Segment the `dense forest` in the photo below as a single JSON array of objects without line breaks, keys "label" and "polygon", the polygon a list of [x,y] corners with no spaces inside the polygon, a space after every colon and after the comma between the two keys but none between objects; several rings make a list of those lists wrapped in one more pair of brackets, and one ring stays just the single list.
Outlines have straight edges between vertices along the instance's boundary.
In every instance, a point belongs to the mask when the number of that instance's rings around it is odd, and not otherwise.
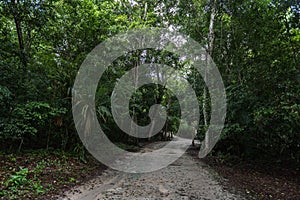
[{"label": "dense forest", "polygon": [[[0,149],[3,155],[13,155],[31,151],[44,155],[45,152],[73,152],[84,162],[87,152],[77,133],[72,114],[72,95],[74,82],[78,71],[85,58],[98,44],[118,34],[132,30],[157,27],[179,32],[193,39],[203,46],[215,63],[223,79],[226,91],[227,103],[227,111],[224,128],[217,144],[210,154],[225,160],[229,159],[266,161],[299,169],[300,153],[300,2],[296,0],[179,0],[172,1],[153,0],[11,0],[1,0],[0,5]],[[130,113],[135,122],[141,125],[147,125],[149,121],[148,113],[151,106],[160,103],[166,107],[167,121],[159,134],[150,138],[141,139],[130,136],[122,131],[115,122],[111,110],[111,95],[116,83],[125,73],[140,64],[154,62],[167,65],[186,75],[197,96],[199,104],[199,123],[196,139],[203,141],[209,122],[211,105],[209,95],[202,76],[191,66],[187,67],[187,63],[181,61],[176,54],[155,49],[143,49],[128,53],[118,58],[104,73],[99,82],[96,94],[96,111],[98,120],[107,137],[121,147],[134,149],[142,142],[148,141],[169,140],[171,133],[176,134],[180,121],[180,104],[172,91],[156,84],[145,85],[137,90],[130,101]],[[12,188],[19,184],[27,183],[27,179],[14,179],[12,175],[10,181],[6,181],[0,193],[6,195],[4,188]],[[26,177],[28,172],[27,168],[16,168],[17,177]],[[32,186],[38,194],[43,193],[42,187],[38,184]],[[190,131],[189,124],[183,124],[185,130]],[[87,107],[83,112],[89,112],[91,108]],[[5,159],[17,160],[12,156]],[[67,180],[73,182],[73,178]]]},{"label": "dense forest", "polygon": [[[18,152],[41,149],[50,150],[60,149],[84,155],[86,151],[76,132],[72,114],[72,89],[77,72],[88,53],[98,44],[115,35],[132,29],[157,27],[175,30],[192,38],[201,44],[212,57],[222,76],[226,90],[227,102],[227,113],[225,126],[220,139],[212,153],[226,158],[235,157],[242,159],[265,159],[278,163],[286,162],[299,166],[300,154],[300,30],[299,24],[300,12],[299,0],[251,0],[247,1],[221,0],[178,0],[174,1],[124,0],[105,1],[99,0],[7,0],[0,2],[0,105],[0,147],[2,152]],[[124,134],[114,121],[111,111],[110,98],[117,79],[137,64],[155,59],[157,63],[166,64],[188,74],[188,80],[192,84],[200,103],[200,117],[198,137],[203,140],[209,117],[209,95],[204,86],[203,78],[191,68],[187,68],[175,55],[163,51],[147,50],[128,53],[114,62],[105,72],[99,83],[96,95],[96,109],[98,120],[107,135],[113,142],[136,146],[141,140]],[[131,115],[140,125],[146,125],[149,121],[147,114],[151,105],[161,103],[167,107],[168,118],[163,131],[176,133],[180,116],[180,107],[172,91],[155,85],[140,88],[135,94],[130,103]],[[161,140],[167,138],[154,136],[153,140]]]}]

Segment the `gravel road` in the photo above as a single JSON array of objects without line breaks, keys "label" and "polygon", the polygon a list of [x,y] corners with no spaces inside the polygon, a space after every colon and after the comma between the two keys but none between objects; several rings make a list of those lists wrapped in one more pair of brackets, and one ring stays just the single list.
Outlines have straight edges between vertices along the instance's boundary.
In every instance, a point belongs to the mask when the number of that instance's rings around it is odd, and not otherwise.
[{"label": "gravel road", "polygon": [[[161,200],[190,200],[207,199],[211,200],[220,199],[245,199],[242,197],[228,191],[223,187],[220,180],[222,180],[215,172],[197,158],[193,157],[187,153],[186,153],[176,161],[167,167],[154,172],[139,174],[133,174],[121,172],[110,169],[105,170],[104,173],[84,184],[76,187],[66,192],[63,196],[58,199],[63,200],[103,200],[132,200],[136,199],[143,200]],[[146,146],[142,151],[150,151],[159,148],[164,145],[164,142],[157,142]]]}]

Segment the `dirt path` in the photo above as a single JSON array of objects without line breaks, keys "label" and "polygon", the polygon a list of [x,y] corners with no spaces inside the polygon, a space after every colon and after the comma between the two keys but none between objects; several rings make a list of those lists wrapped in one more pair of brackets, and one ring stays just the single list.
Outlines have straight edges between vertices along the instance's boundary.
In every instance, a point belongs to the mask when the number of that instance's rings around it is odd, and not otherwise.
[{"label": "dirt path", "polygon": [[[243,199],[241,196],[231,193],[223,188],[220,183],[220,177],[209,167],[197,159],[196,159],[186,153],[175,162],[166,168],[154,172],[141,174],[130,174],[108,169],[100,176],[96,177],[92,180],[81,186],[76,187],[66,193],[65,196],[59,199],[85,200],[104,199],[110,200],[125,199],[131,200],[134,199],[172,199],[176,200],[201,199]],[[164,143],[160,142],[146,146],[145,151],[150,151],[164,145]]]}]

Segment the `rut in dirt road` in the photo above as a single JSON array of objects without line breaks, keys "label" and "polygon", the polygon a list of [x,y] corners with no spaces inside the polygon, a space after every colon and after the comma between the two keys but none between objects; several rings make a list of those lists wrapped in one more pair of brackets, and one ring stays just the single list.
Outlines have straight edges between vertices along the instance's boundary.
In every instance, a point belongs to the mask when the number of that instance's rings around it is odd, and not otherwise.
[{"label": "rut in dirt road", "polygon": [[[108,168],[103,174],[88,182],[81,186],[76,187],[64,194],[65,195],[59,199],[86,200],[114,200],[150,199],[164,199],[185,200],[212,199],[244,199],[241,196],[231,193],[223,188],[220,182],[220,177],[206,165],[197,159],[186,153],[176,161],[167,167],[154,172],[139,174],[133,174],[116,171]],[[147,146],[148,150],[158,148],[164,144],[163,142],[159,142]]]}]

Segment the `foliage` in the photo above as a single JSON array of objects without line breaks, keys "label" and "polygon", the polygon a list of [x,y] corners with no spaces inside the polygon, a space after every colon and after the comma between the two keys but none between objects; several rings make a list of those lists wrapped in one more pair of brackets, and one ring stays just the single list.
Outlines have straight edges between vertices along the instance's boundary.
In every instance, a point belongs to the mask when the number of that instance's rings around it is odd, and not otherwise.
[{"label": "foliage", "polygon": [[[85,57],[94,47],[105,39],[133,28],[150,27],[165,27],[185,33],[207,48],[209,41],[208,37],[211,11],[214,6],[217,11],[213,33],[214,43],[212,57],[219,69],[226,87],[228,104],[225,128],[215,151],[217,155],[232,155],[244,158],[264,158],[286,161],[299,162],[300,124],[300,80],[299,61],[300,43],[299,19],[300,7],[293,1],[266,0],[238,1],[200,1],[190,0],[168,1],[94,1],[86,0],[65,1],[61,0],[23,1],[7,1],[0,1],[0,145],[2,150],[10,151],[26,149],[48,148],[73,150],[84,161],[85,151],[76,133],[71,113],[72,88],[77,71]],[[204,85],[203,78],[190,66],[180,61],[177,56],[170,53],[156,50],[145,49],[134,52],[128,52],[113,63],[99,82],[96,94],[96,110],[98,119],[107,136],[115,142],[136,145],[140,140],[123,133],[115,123],[111,113],[110,98],[116,82],[129,70],[140,64],[155,62],[172,66],[184,74],[188,74],[188,80],[194,88],[200,103],[210,101],[203,96]],[[163,131],[177,133],[180,116],[180,106],[172,92],[155,84],[138,89],[130,101],[130,114],[139,125],[149,124],[148,112],[152,104],[160,103],[165,106],[168,114],[167,122]],[[207,128],[204,124],[204,117],[201,113],[197,138],[203,139]],[[188,125],[183,125],[186,131],[191,131]],[[89,105],[87,111],[92,111]]]},{"label": "foliage", "polygon": [[19,140],[30,139],[33,137],[43,136],[41,134],[48,122],[55,118],[55,117],[66,113],[66,108],[55,108],[51,107],[48,103],[32,101],[25,104],[17,104],[15,108],[11,112],[9,119],[3,119],[0,124],[0,138],[6,140]]}]

